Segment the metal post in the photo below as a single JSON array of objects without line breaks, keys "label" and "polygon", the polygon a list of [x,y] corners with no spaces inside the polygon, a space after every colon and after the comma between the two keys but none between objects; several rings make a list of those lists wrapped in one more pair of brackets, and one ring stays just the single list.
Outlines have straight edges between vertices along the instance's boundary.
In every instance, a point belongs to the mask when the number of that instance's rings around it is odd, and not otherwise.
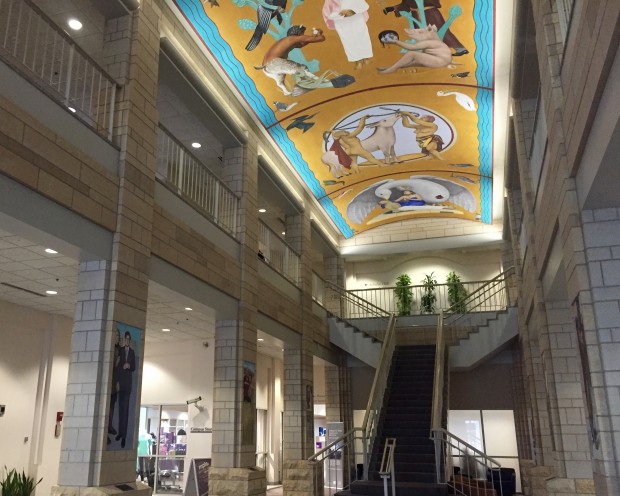
[{"label": "metal post", "polygon": [[116,90],[116,85],[112,83],[112,92],[109,112],[110,112],[109,118],[108,129],[108,140],[112,142],[112,138],[114,119],[115,108]]},{"label": "metal post", "polygon": [[73,61],[74,50],[74,46],[72,44],[70,47],[68,64],[67,67],[66,77],[67,79],[65,91],[65,105],[69,107],[69,103],[71,84],[71,76]]}]

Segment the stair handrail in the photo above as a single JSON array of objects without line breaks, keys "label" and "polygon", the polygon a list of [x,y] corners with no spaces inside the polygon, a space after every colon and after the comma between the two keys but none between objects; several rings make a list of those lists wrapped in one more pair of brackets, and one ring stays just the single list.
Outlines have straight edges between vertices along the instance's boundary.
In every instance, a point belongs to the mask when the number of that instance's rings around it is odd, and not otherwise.
[{"label": "stair handrail", "polygon": [[[487,475],[488,471],[501,468],[501,464],[496,460],[452,433],[443,428],[431,430],[431,437],[440,448],[443,455],[443,464],[436,464],[436,482],[439,484],[448,484],[454,489],[456,494],[469,494],[465,489],[468,484],[465,479],[449,480],[454,473],[453,464],[455,458],[463,458],[463,461],[466,466],[461,468],[462,473],[468,477],[475,479]],[[497,475],[500,489],[500,496],[502,495],[501,482],[502,473],[500,469]],[[473,460],[474,477],[472,478],[470,462]]]},{"label": "stair handrail", "polygon": [[396,341],[396,318],[393,314],[389,314],[389,318],[381,348],[379,359],[369,397],[362,427],[353,428],[307,459],[312,462],[324,462],[335,451],[347,446],[355,446],[355,440],[361,440],[363,461],[363,479],[368,480],[369,457],[376,437],[377,425],[380,414]]},{"label": "stair handrail", "polygon": [[[445,457],[441,438],[437,437],[436,433],[445,431],[449,437],[458,438],[447,431],[443,426],[444,415],[448,406],[443,404],[446,391],[445,385],[447,377],[445,370],[447,362],[446,349],[446,330],[449,324],[452,329],[456,328],[457,323],[467,315],[471,315],[473,310],[476,306],[471,307],[466,303],[482,298],[482,302],[506,288],[509,278],[514,276],[514,267],[510,267],[482,286],[475,292],[455,303],[445,313],[442,309],[438,316],[437,325],[435,361],[434,368],[433,397],[432,403],[431,428],[430,436],[435,442],[435,461],[437,473],[437,483],[440,483],[439,473],[441,466],[447,467],[448,463],[444,456],[442,460],[442,452]],[[460,311],[466,307],[466,312]],[[506,307],[509,302],[506,298]],[[473,449],[472,445],[467,445]]]},{"label": "stair handrail", "polygon": [[371,388],[362,426],[362,430],[366,441],[364,444],[364,480],[368,479],[368,469],[369,455],[372,451],[377,431],[377,426],[380,415],[393,357],[394,352],[396,345],[396,317],[392,314],[390,318],[381,349],[377,367]]},{"label": "stair handrail", "polygon": [[339,309],[340,313],[339,317],[343,319],[352,318],[347,311],[349,307],[345,307],[344,302],[348,302],[353,306],[359,307],[372,317],[390,318],[391,313],[370,302],[348,290],[329,281],[325,281],[325,287],[331,289],[338,295],[340,303]]}]

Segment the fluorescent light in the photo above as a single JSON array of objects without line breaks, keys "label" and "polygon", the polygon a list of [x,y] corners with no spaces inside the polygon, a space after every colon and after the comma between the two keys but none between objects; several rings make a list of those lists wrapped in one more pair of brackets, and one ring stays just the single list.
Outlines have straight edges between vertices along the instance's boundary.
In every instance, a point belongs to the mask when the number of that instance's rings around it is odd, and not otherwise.
[{"label": "fluorescent light", "polygon": [[76,30],[80,30],[83,26],[83,24],[78,20],[74,18],[72,18],[68,20],[68,24],[71,29]]},{"label": "fluorescent light", "polygon": [[192,142],[191,145],[193,148],[198,149],[202,147],[201,143],[197,142]]},{"label": "fluorescent light", "polygon": [[259,213],[265,213],[266,211],[266,209],[265,208],[261,208],[257,211],[259,211]]},{"label": "fluorescent light", "polygon": [[46,253],[51,254],[55,254],[59,253],[57,251],[50,248],[46,248],[45,251]]},{"label": "fluorescent light", "polygon": [[265,340],[263,338],[259,338],[257,339],[259,342],[263,342]]},{"label": "fluorescent light", "polygon": [[164,328],[163,327],[162,332],[170,332],[170,329],[168,328]]},{"label": "fluorescent light", "polygon": [[46,294],[50,295],[54,295],[58,294],[58,292],[54,290],[48,290],[47,289]]},{"label": "fluorescent light", "polygon": [[194,310],[190,307],[185,307],[185,310],[187,311],[191,311]]}]

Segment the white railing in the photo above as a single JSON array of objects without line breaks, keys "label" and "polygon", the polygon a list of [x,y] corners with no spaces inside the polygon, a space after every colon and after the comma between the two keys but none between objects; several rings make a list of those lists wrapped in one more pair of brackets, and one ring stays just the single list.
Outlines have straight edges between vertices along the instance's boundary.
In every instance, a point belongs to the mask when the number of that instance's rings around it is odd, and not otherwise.
[{"label": "white railing", "polygon": [[258,242],[259,246],[259,258],[276,270],[276,271],[295,284],[299,284],[300,256],[280,237],[263,222],[259,220],[259,238]]},{"label": "white railing", "polygon": [[114,121],[117,83],[95,62],[64,32],[35,5],[29,0],[0,0],[0,57],[49,96],[68,109],[107,140],[112,141]]},{"label": "white railing", "polygon": [[312,274],[312,298],[318,303],[322,305],[324,303],[325,287],[325,281],[317,274],[314,271]]},{"label": "white railing", "polygon": [[191,152],[172,136],[170,132],[160,125],[158,137],[157,177],[186,201],[195,207],[212,221],[230,234],[236,235],[237,227],[238,197],[197,159],[193,156]]},{"label": "white railing", "polygon": [[[395,291],[396,287],[382,287],[384,288],[366,289],[356,289],[348,290],[348,293],[357,296],[366,301],[388,312],[398,314],[397,300]],[[452,284],[437,284],[434,288],[436,299],[434,305],[434,313],[438,313],[442,310],[446,310],[452,306],[453,302],[451,302],[449,295],[449,290],[455,286]],[[477,306],[475,311],[496,311],[505,308],[505,295],[501,293],[495,293]],[[426,290],[424,286],[420,285],[415,285],[402,288],[411,290],[413,301],[411,314],[423,313],[423,308],[421,304],[422,298]],[[462,285],[467,294],[473,294],[486,285],[490,281],[473,281],[457,283]],[[362,317],[368,317],[373,316],[364,314],[362,308],[352,309],[349,318]]]}]

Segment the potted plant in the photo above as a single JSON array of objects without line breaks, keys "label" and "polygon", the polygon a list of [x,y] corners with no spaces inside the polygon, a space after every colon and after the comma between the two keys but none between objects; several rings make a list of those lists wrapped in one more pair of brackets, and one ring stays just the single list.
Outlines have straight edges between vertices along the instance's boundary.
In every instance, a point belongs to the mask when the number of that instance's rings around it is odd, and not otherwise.
[{"label": "potted plant", "polygon": [[26,475],[24,471],[20,474],[14,469],[8,470],[5,466],[5,475],[0,481],[0,493],[4,496],[30,496],[36,487],[41,482],[42,478],[37,482],[30,476]]},{"label": "potted plant", "polygon": [[394,290],[396,301],[398,315],[403,316],[410,315],[413,302],[413,292],[411,287],[411,278],[406,274],[401,274],[396,281],[396,287]]},{"label": "potted plant", "polygon": [[448,275],[446,280],[447,284],[448,300],[451,308],[454,313],[465,313],[467,310],[467,303],[464,301],[468,294],[459,276],[452,270]]},{"label": "potted plant", "polygon": [[425,274],[423,281],[422,279],[423,293],[421,299],[421,303],[422,311],[426,313],[434,313],[435,309],[436,296],[435,289],[436,284],[437,286],[437,281],[434,277],[434,271],[429,274]]}]

